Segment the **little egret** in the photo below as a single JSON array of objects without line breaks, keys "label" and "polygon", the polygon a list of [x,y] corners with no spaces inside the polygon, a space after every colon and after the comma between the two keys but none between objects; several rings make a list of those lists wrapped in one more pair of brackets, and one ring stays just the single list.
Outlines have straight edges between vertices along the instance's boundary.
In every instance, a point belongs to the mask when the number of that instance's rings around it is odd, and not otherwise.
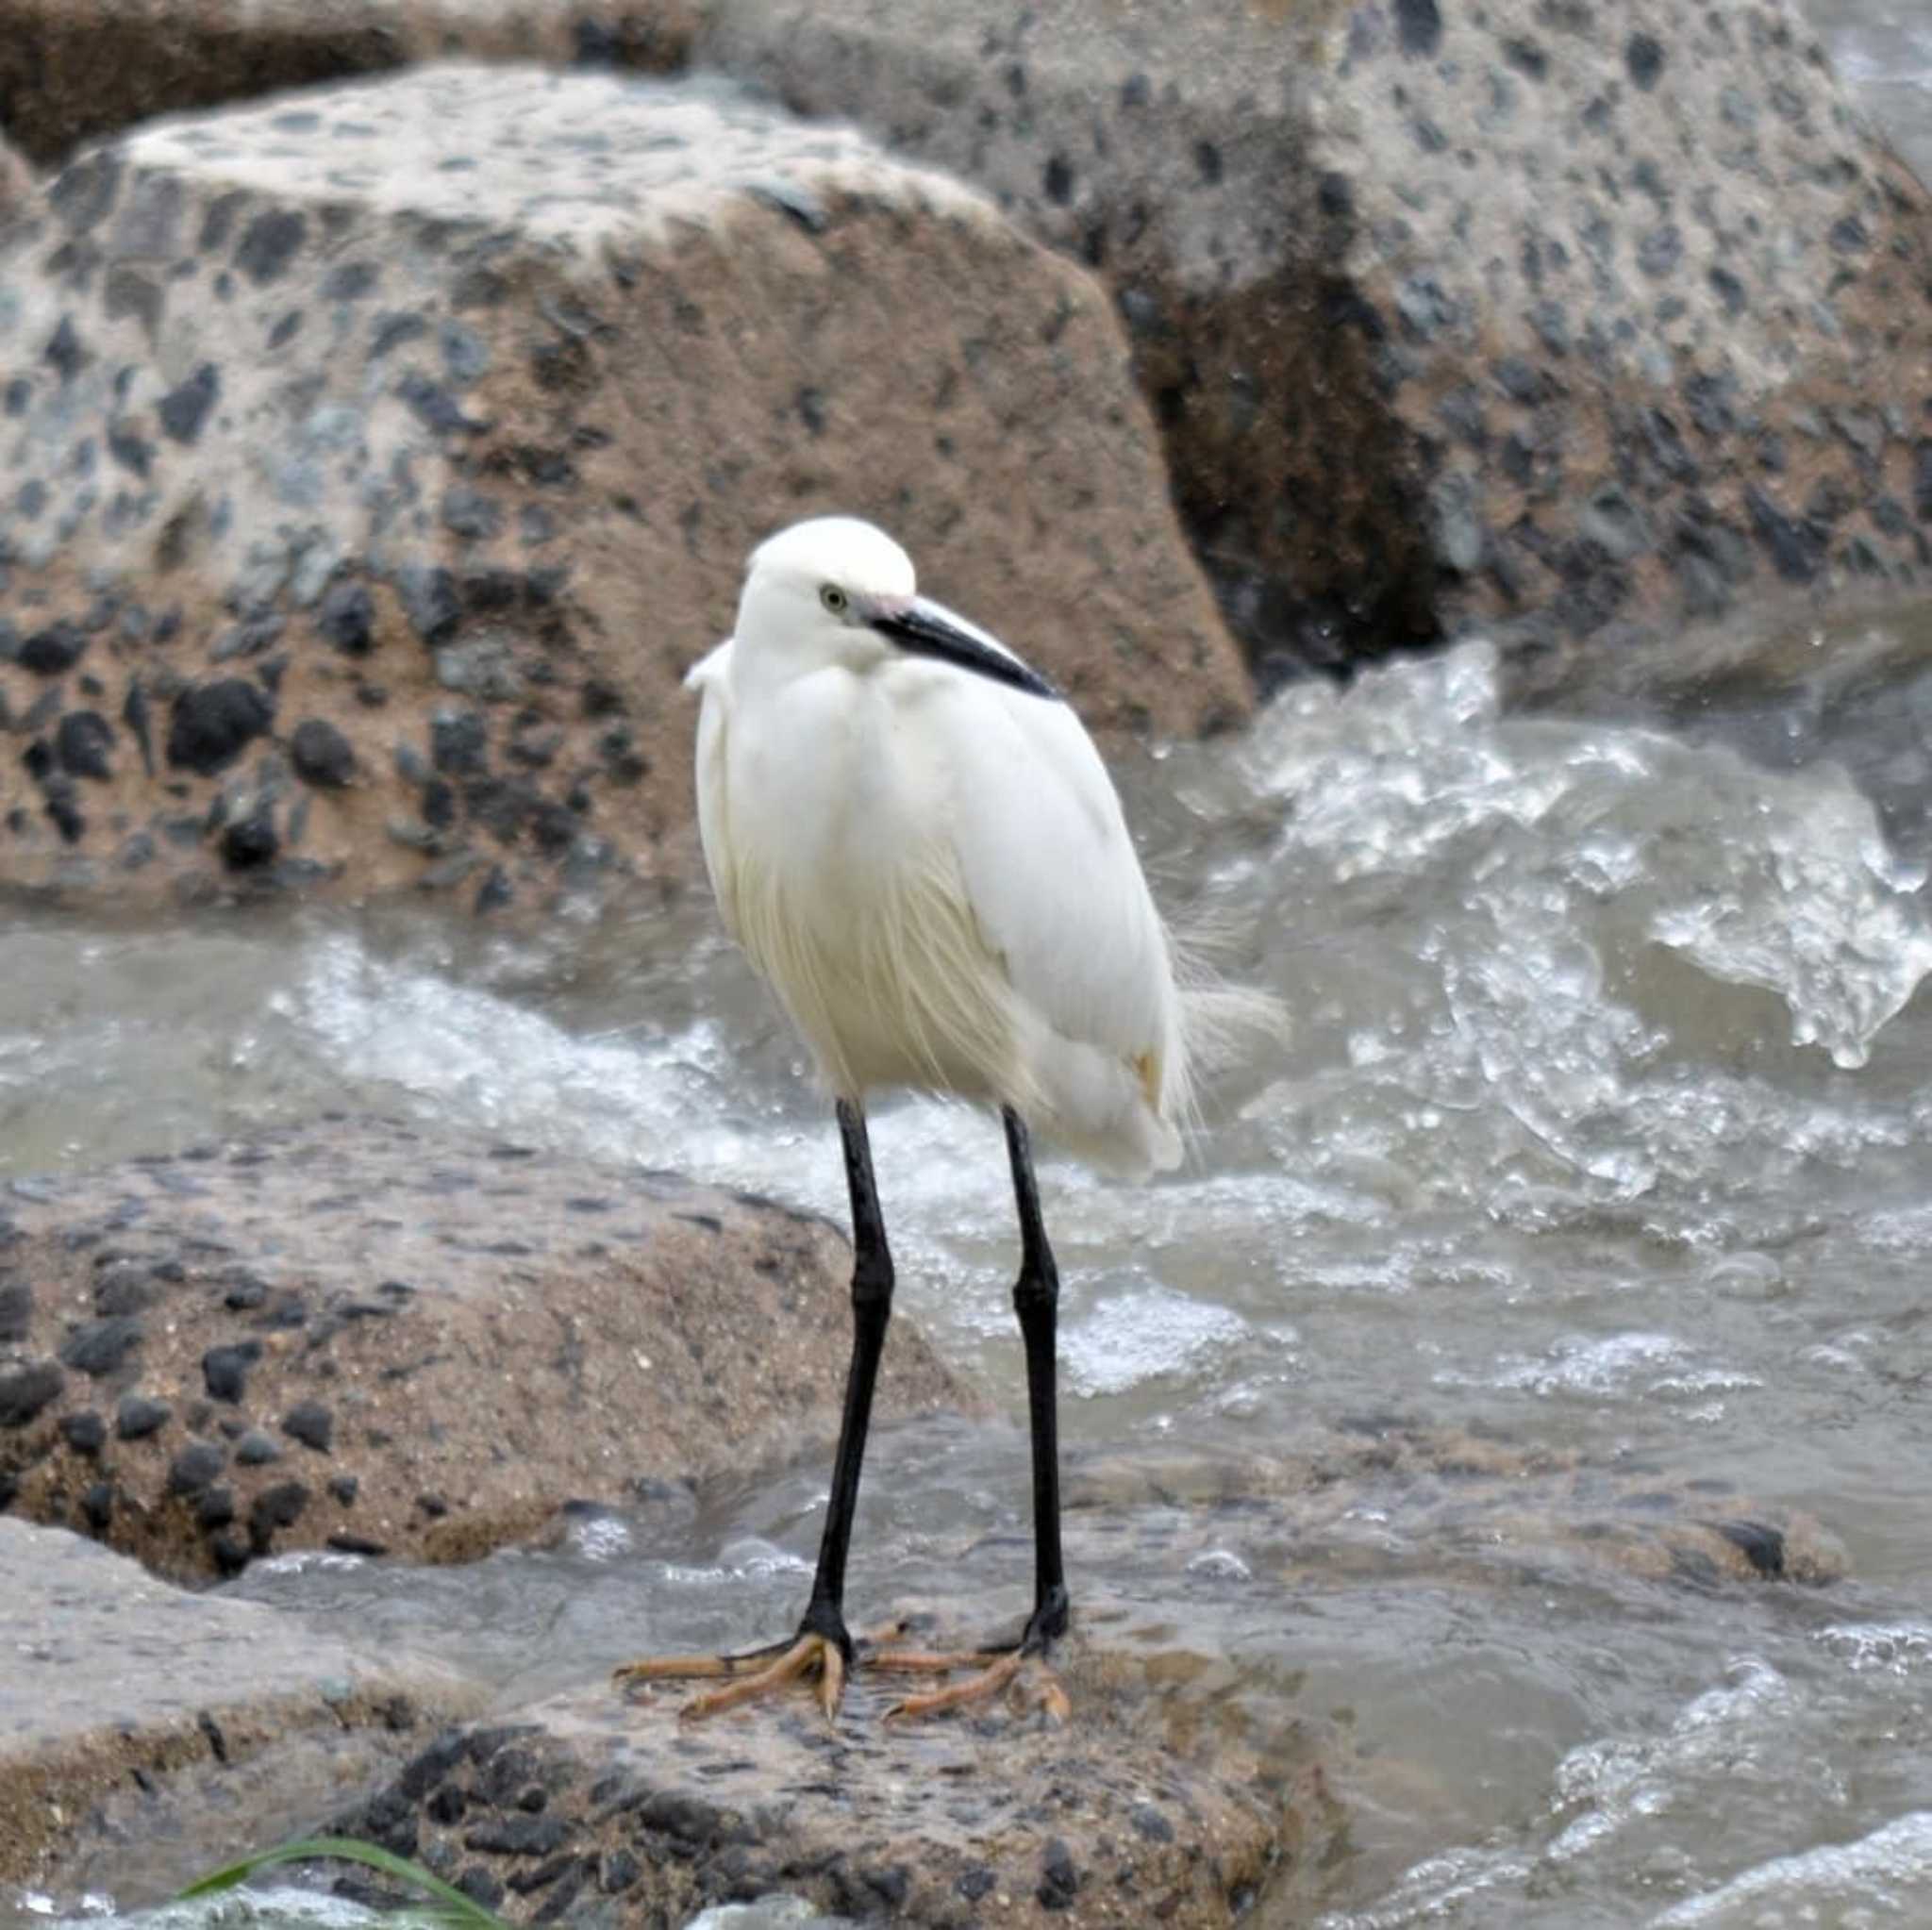
[{"label": "little egret", "polygon": [[[775,992],[835,1099],[852,1213],[854,1342],[829,1501],[810,1598],[795,1637],[747,1655],[641,1661],[617,1672],[623,1681],[673,1676],[734,1678],[687,1705],[686,1715],[710,1714],[812,1673],[828,1718],[853,1665],[912,1670],[974,1667],[972,1679],[898,1703],[892,1715],[932,1714],[994,1694],[1040,1658],[1069,1623],[1059,1529],[1056,1391],[1057,1268],[1042,1223],[1029,1145],[1033,1127],[1105,1170],[1139,1176],[1177,1164],[1189,1090],[1189,1040],[1234,993],[1183,988],[1108,775],[1087,732],[1054,687],[991,635],[916,591],[912,561],[871,524],[836,515],[802,522],[771,538],[752,555],[732,637],[699,661],[687,679],[703,696],[695,746],[699,823],[706,860],[725,925]],[[864,1103],[869,1092],[901,1086],[959,1095],[1000,1109],[1017,1205],[1022,1261],[1013,1298],[1024,1347],[1032,1440],[1035,1603],[1018,1644],[956,1656],[912,1655],[886,1639],[856,1646],[842,1613],[846,1564],[865,1439],[895,1280],[873,1174]],[[1065,1697],[1042,1669],[1040,1700],[1058,1714]]]}]

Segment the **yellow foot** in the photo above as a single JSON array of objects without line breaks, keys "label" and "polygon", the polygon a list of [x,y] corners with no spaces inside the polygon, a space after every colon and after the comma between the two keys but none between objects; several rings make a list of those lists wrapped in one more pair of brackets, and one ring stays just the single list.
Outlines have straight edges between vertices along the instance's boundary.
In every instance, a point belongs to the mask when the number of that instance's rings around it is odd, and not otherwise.
[{"label": "yellow foot", "polygon": [[618,1667],[612,1679],[624,1688],[639,1682],[727,1678],[727,1686],[691,1698],[680,1711],[680,1720],[692,1721],[708,1717],[781,1690],[800,1677],[816,1675],[815,1696],[827,1721],[835,1719],[842,1694],[847,1669],[838,1643],[824,1635],[808,1632],[790,1642],[743,1655],[645,1659]]},{"label": "yellow foot", "polygon": [[886,1711],[884,1721],[917,1720],[980,1705],[1009,1691],[1024,1708],[1039,1708],[1056,1724],[1070,1718],[1072,1703],[1059,1680],[1037,1651],[1024,1648],[990,1656],[987,1653],[938,1654],[886,1648],[869,1660],[873,1668],[907,1672],[947,1673],[966,1668],[975,1672],[964,1681],[924,1693],[904,1697]]}]

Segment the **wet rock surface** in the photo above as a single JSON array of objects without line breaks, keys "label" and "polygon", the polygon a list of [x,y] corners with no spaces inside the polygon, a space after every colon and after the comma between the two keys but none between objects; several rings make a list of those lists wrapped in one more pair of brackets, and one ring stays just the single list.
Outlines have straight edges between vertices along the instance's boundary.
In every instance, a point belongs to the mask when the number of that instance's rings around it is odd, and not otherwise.
[{"label": "wet rock surface", "polygon": [[186,1594],[144,1573],[135,1563],[72,1534],[0,1518],[0,1600],[5,1600],[8,1662],[0,1672],[0,1883],[36,1880],[71,1851],[75,1834],[142,1841],[142,1856],[154,1855],[157,1816],[171,1807],[164,1788],[175,1779],[205,1780],[262,1827],[282,1805],[316,1805],[369,1778],[452,1719],[479,1708],[481,1695],[445,1666],[388,1648],[378,1655],[272,1608]]},{"label": "wet rock surface", "polygon": [[[440,1737],[378,1794],[336,1822],[415,1855],[516,1921],[585,1921],[614,1907],[628,1921],[679,1924],[699,1907],[782,1893],[855,1921],[1226,1923],[1260,1903],[1273,1922],[1291,1922],[1344,1818],[1333,1791],[1357,1780],[1399,1789],[1401,1766],[1355,1763],[1344,1726],[1304,1705],[1291,1668],[1256,1667],[1256,1654],[1282,1651],[1281,1622],[1361,1586],[1414,1588],[1433,1601],[1533,1586],[1581,1566],[1621,1588],[1689,1589],[1837,1580],[1844,1554],[1819,1522],[1700,1479],[1647,1468],[1614,1469],[1444,1426],[1387,1418],[1362,1422],[1295,1456],[1170,1449],[1076,1458],[1069,1471],[1068,1555],[1079,1599],[1075,1632],[1054,1658],[1074,1710],[1064,1728],[1011,1704],[921,1724],[884,1720],[908,1678],[859,1669],[830,1728],[803,1690],[694,1724],[676,1717],[694,1687],[666,1682],[623,1695],[599,1681]],[[957,1550],[958,1588],[944,1605],[897,1603],[923,1644],[955,1647],[998,1632],[1009,1591],[986,1589],[988,1547]]]},{"label": "wet rock surface", "polygon": [[122,900],[418,889],[491,911],[597,895],[618,875],[692,873],[685,669],[728,630],[746,550],[790,516],[835,507],[889,522],[941,594],[1034,657],[1101,730],[1190,732],[1244,713],[1247,680],[1169,506],[1156,433],[1124,367],[1124,338],[1098,284],[1037,248],[967,188],[893,161],[852,132],[803,125],[719,83],[667,83],[522,67],[440,67],[143,129],[74,161],[0,244],[1,445],[10,483],[0,502],[0,883]]},{"label": "wet rock surface", "polygon": [[[16,1183],[0,1207],[0,1504],[33,1521],[69,1524],[179,1578],[234,1573],[263,1554],[299,1548],[434,1561],[469,1559],[531,1532],[569,1501],[620,1502],[641,1489],[794,1451],[835,1434],[849,1347],[846,1244],[822,1221],[666,1176],[608,1172],[512,1144],[373,1121],[340,1119],[265,1139],[139,1160],[103,1173]],[[895,1332],[880,1383],[887,1411],[979,1406],[911,1328]]]},{"label": "wet rock surface", "polygon": [[1142,1670],[1085,1642],[1070,1646],[1063,1673],[1079,1713],[1063,1728],[993,1713],[972,1722],[885,1726],[891,1690],[860,1675],[836,1731],[807,1703],[706,1724],[680,1723],[673,1698],[627,1705],[608,1689],[591,1689],[519,1711],[514,1722],[449,1734],[418,1755],[385,1791],[341,1821],[415,1855],[516,1922],[578,1921],[602,1905],[634,1923],[678,1924],[702,1906],[786,1892],[854,1920],[964,1926],[978,1922],[1228,1924],[1266,1889],[1283,1893],[1333,1836],[1340,1818],[1313,1765],[1265,1764],[1233,1739],[1192,1733]]},{"label": "wet rock surface", "polygon": [[153,0],[0,0],[0,109],[19,146],[43,167],[60,162],[81,142],[155,117],[435,59],[588,61],[661,73],[684,64],[700,8],[687,0],[654,0],[647,8],[592,0],[196,0],[196,4],[153,4]]},{"label": "wet rock surface", "polygon": [[982,185],[1032,231],[1106,277],[1133,339],[1138,374],[1161,421],[1176,500],[1263,676],[1502,624],[1521,653],[1603,652],[1772,592],[1816,598],[1922,580],[1927,560],[1921,474],[1932,332],[1932,205],[1923,185],[1862,125],[1798,8],[1780,0],[1732,9],[1548,5],[1548,0],[1301,8],[1142,6],[1125,17],[1082,9],[844,0],[808,6],[717,0],[700,55],[766,84],[795,109],[854,118],[899,149]]}]

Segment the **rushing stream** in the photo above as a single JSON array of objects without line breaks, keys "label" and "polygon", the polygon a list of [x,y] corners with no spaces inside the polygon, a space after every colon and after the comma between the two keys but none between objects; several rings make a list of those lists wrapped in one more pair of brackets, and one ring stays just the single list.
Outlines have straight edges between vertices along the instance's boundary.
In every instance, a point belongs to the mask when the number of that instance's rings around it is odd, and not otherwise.
[{"label": "rushing stream", "polygon": [[[1063,1271],[1069,1452],[1162,1439],[1283,1450],[1365,1411],[1416,1416],[1713,1482],[1814,1513],[1848,1545],[1853,1578],[1823,1591],[1775,1585],[1711,1591],[1602,1574],[1474,1594],[1442,1583],[1441,1551],[1396,1514],[1352,1524],[1381,1559],[1288,1599],[1257,1588],[1239,1659],[1355,1740],[1350,1854],[1328,1876],[1333,1925],[1857,1922],[1932,1919],[1932,1406],[1924,1280],[1931,1265],[1932,937],[1917,866],[1838,764],[1774,772],[1721,745],[1634,724],[1503,716],[1491,656],[1474,645],[1449,657],[1284,694],[1245,739],[1128,768],[1129,803],[1180,917],[1208,929],[1227,970],[1278,990],[1294,1007],[1294,1036],[1214,1085],[1195,1161],[1154,1187],[1108,1186],[1057,1161],[1045,1177]],[[414,918],[304,914],[119,932],[33,917],[12,928],[0,1000],[0,1176],[125,1154],[349,1103],[473,1123],[604,1158],[669,1166],[841,1211],[836,1140],[784,1030],[697,896],[603,924],[513,940]],[[378,1636],[452,1654],[520,1696],[576,1680],[638,1648],[761,1637],[794,1612],[824,1503],[823,1467],[712,1487],[675,1518],[609,1524],[565,1549],[425,1572],[325,1556],[260,1563],[234,1586]],[[997,1136],[984,1117],[934,1102],[883,1107],[875,1141],[908,1312],[1018,1409],[1008,1206]],[[1019,1437],[931,1422],[886,1436],[861,1509],[855,1587],[877,1600],[937,1589],[978,1534],[1024,1522]],[[1207,1582],[1239,1604],[1251,1569],[1238,1543]],[[1024,1554],[995,1554],[974,1581],[1019,1585]]]},{"label": "rushing stream", "polygon": [[[1153,1187],[1108,1186],[1057,1161],[1044,1177],[1063,1276],[1064,1429],[1071,1455],[1166,1439],[1286,1450],[1362,1412],[1410,1415],[1714,1482],[1816,1515],[1847,1547],[1850,1580],[1707,1590],[1607,1573],[1485,1593],[1442,1584],[1438,1552],[1396,1515],[1349,1525],[1380,1561],[1284,1599],[1261,1593],[1239,1544],[1200,1583],[1252,1605],[1238,1663],[1353,1739],[1348,1851],[1325,1875],[1326,1929],[1912,1924],[1932,1922],[1932,997],[1924,818],[1881,814],[1839,761],[1779,768],[1764,747],[1805,733],[1768,711],[1731,730],[1748,758],[1690,728],[1503,715],[1491,659],[1480,646],[1331,689],[1291,689],[1243,739],[1127,767],[1129,805],[1166,899],[1227,970],[1289,1000],[1294,1034],[1213,1083],[1194,1159]],[[519,940],[415,915],[291,914],[131,930],[10,917],[0,990],[0,1182],[353,1106],[475,1124],[605,1159],[675,1167],[843,1214],[835,1137],[791,1040],[698,897]],[[817,1465],[710,1487],[675,1519],[608,1522],[569,1547],[416,1573],[332,1556],[259,1563],[233,1586],[374,1637],[452,1654],[519,1697],[581,1679],[638,1649],[768,1637],[795,1612],[824,1501]],[[883,1107],[874,1141],[907,1312],[1017,1414],[1022,1366],[1007,1300],[1013,1243],[998,1134],[984,1117],[931,1102]],[[975,1535],[1024,1520],[1024,1447],[1017,1434],[929,1423],[888,1432],[871,1466],[856,1545],[855,1599],[934,1590]],[[1932,172],[1932,34],[1918,0],[1813,0],[1840,59],[1916,164]],[[1024,1559],[998,1552],[980,1582],[1019,1585]]]}]

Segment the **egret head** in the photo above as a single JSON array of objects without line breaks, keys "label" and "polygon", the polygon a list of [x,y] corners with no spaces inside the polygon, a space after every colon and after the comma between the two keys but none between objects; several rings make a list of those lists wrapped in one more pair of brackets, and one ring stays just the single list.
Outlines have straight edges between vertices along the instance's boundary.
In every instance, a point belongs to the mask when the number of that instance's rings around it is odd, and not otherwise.
[{"label": "egret head", "polygon": [[1053,698],[1058,693],[997,640],[943,606],[917,594],[914,568],[906,552],[883,531],[860,519],[831,515],[794,524],[764,541],[751,556],[737,619],[734,646],[741,658],[756,660],[766,674],[787,678],[836,664],[859,674],[870,673],[904,655],[932,658],[1039,696]]}]

